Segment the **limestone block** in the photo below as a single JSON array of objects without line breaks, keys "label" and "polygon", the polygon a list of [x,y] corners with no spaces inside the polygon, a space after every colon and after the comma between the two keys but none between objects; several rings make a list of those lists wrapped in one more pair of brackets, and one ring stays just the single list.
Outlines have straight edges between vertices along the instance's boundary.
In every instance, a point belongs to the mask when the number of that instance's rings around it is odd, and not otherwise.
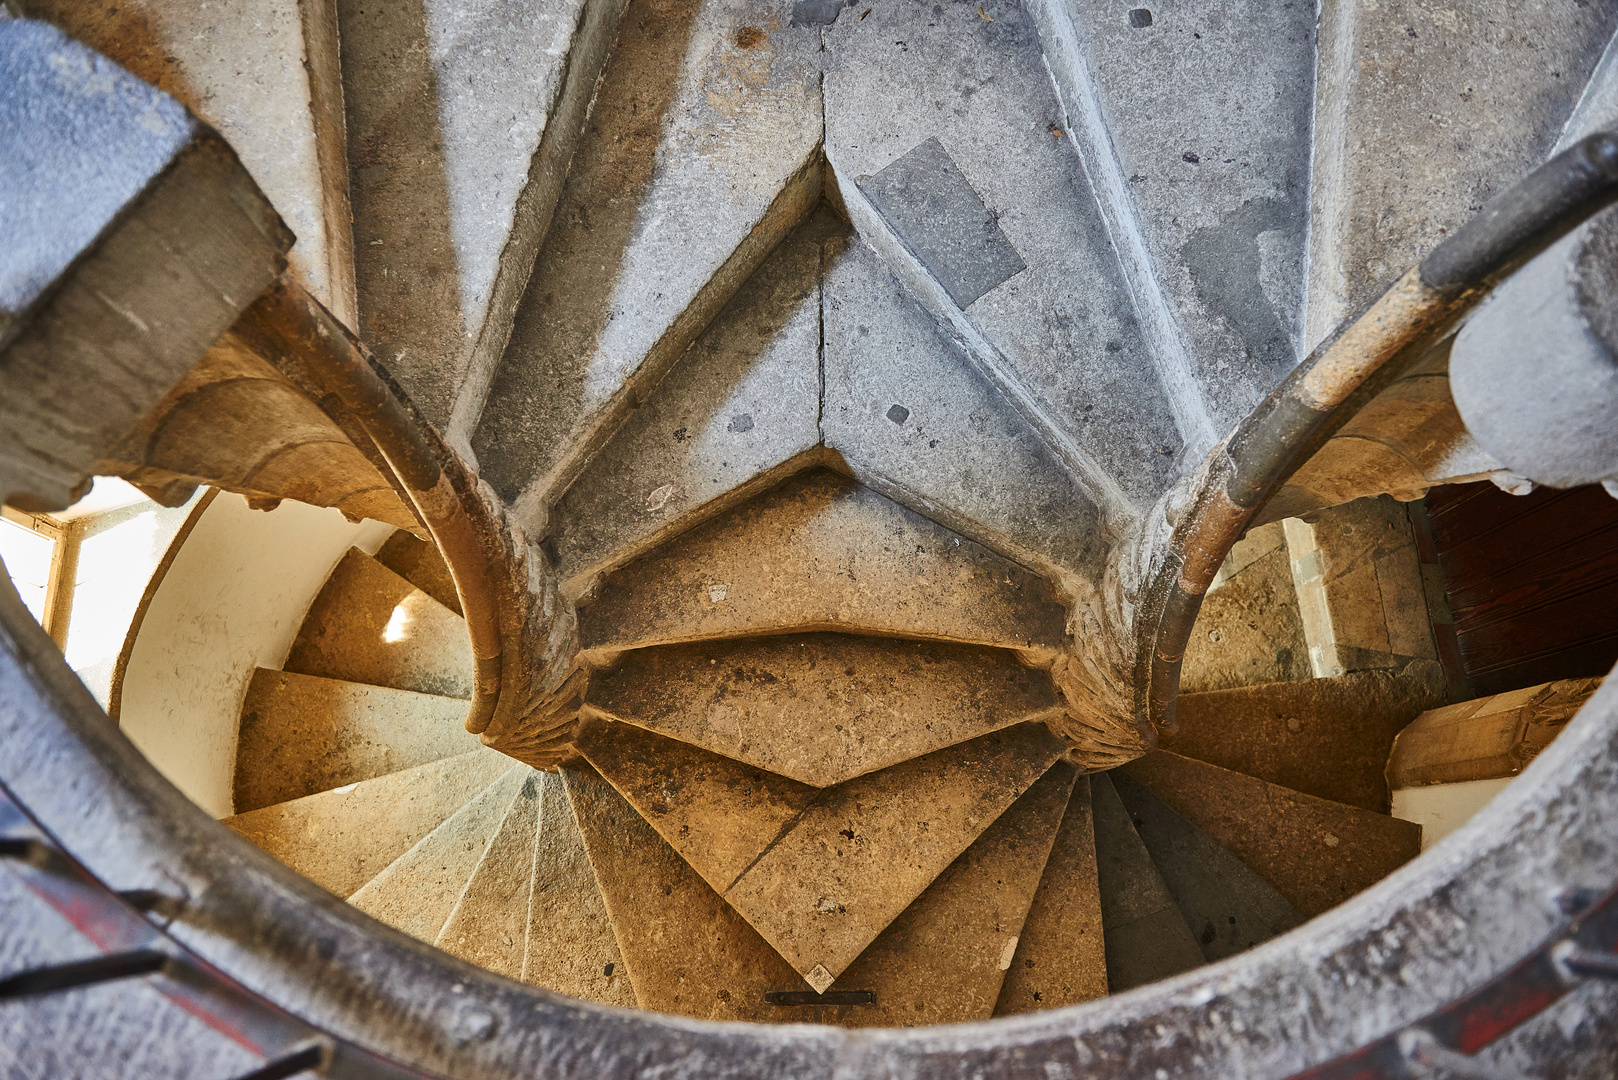
[{"label": "limestone block", "polygon": [[458,615],[461,614],[459,599],[452,576],[433,542],[421,540],[402,530],[389,537],[375,555],[377,561]]},{"label": "limestone block", "polygon": [[1516,776],[1553,739],[1602,683],[1602,678],[1582,678],[1548,683],[1425,711],[1396,736],[1387,765],[1388,785],[1396,789]]},{"label": "limestone block", "polygon": [[1181,676],[1181,692],[1191,694],[1228,688],[1308,678],[1310,674],[1307,646],[1282,527],[1278,524],[1257,528],[1235,546],[1205,598],[1187,649]]},{"label": "limestone block", "polygon": [[435,941],[436,947],[492,971],[514,979],[521,976],[527,951],[531,885],[534,879],[534,863],[542,795],[539,772],[530,772]]}]

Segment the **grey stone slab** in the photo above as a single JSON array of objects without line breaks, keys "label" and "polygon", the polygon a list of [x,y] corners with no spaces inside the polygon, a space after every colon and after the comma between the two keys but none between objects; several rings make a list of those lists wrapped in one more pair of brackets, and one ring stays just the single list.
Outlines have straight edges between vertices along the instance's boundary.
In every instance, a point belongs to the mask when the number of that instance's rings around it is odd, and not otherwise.
[{"label": "grey stone slab", "polygon": [[1091,776],[1092,806],[1108,985],[1113,992],[1122,992],[1199,966],[1206,962],[1201,949],[1106,774],[1098,774]]},{"label": "grey stone slab", "polygon": [[514,979],[521,977],[527,952],[531,885],[534,879],[535,859],[542,795],[539,772],[530,772],[435,941],[436,947],[492,971]]},{"label": "grey stone slab", "polygon": [[1109,778],[1182,914],[1210,962],[1234,955],[1303,923],[1303,916],[1277,891],[1201,829],[1195,827],[1127,774],[1115,773]]},{"label": "grey stone slab", "polygon": [[976,540],[1051,575],[1099,576],[1101,514],[1066,464],[1010,402],[937,328],[870,248],[845,233],[827,239],[823,321],[824,405],[821,419],[822,437],[861,481]]},{"label": "grey stone slab", "polygon": [[349,896],[468,802],[512,766],[510,759],[492,749],[479,750],[225,818],[224,823],[291,868],[339,897]]},{"label": "grey stone slab", "polygon": [[1194,381],[1218,436],[1238,422],[1301,357],[1314,96],[1316,8],[1312,3],[1247,0],[1194,0],[1134,9],[1100,0],[1040,0],[1030,5],[1062,97],[1067,129],[1082,153],[1147,325],[1156,328],[1159,349],[1183,354],[1183,371]]},{"label": "grey stone slab", "polygon": [[796,459],[811,452],[820,443],[821,239],[837,226],[835,215],[824,205],[771,254],[569,488],[557,507],[553,524],[559,571],[564,579],[583,579],[624,561],[766,486]]},{"label": "grey stone slab", "polygon": [[642,399],[776,245],[813,208],[819,196],[821,117],[818,30],[787,26],[790,5],[780,0],[743,8],[715,0],[666,9],[654,0],[634,0],[626,11],[617,42],[498,370],[471,444],[491,485],[508,500],[526,493],[525,508],[555,499],[636,402]]},{"label": "grey stone slab", "polygon": [[479,749],[478,739],[464,728],[466,706],[463,700],[261,668],[255,670],[244,700],[238,733],[234,788],[235,810],[242,813]]},{"label": "grey stone slab", "polygon": [[1091,795],[1091,777],[1079,776],[1072,787],[1060,828],[1055,837],[993,1014],[1011,1015],[1059,1007],[1106,996],[1108,989]]},{"label": "grey stone slab", "polygon": [[630,652],[613,670],[592,677],[586,697],[587,711],[641,727],[809,785],[826,787],[1016,723],[1044,720],[1063,711],[1063,701],[1046,674],[1023,665],[1009,652],[953,644],[834,634],[777,636],[643,649]]},{"label": "grey stone slab", "polygon": [[441,425],[452,417],[455,391],[474,372],[482,376],[504,346],[514,310],[549,222],[624,0],[562,0],[535,6],[500,0],[424,0],[404,5],[333,0],[340,16],[343,84],[359,296],[359,331],[427,418]]},{"label": "grey stone slab", "polygon": [[[853,222],[924,308],[1006,394],[1074,469],[1106,512],[1125,520],[1167,486],[1182,444],[1173,400],[1166,392],[1089,183],[1069,139],[1060,136],[1062,116],[1031,17],[1018,4],[995,0],[981,17],[970,4],[876,6],[867,17],[847,13],[826,31],[826,151]],[[1026,267],[962,309],[863,195],[858,185],[933,138],[946,151]]]},{"label": "grey stone slab", "polygon": [[802,475],[687,533],[612,574],[580,615],[580,634],[585,650],[613,651],[686,641],[823,629],[959,641],[1019,649],[1042,657],[1055,655],[1064,640],[1066,614],[1045,580],[883,497],[827,470]]}]

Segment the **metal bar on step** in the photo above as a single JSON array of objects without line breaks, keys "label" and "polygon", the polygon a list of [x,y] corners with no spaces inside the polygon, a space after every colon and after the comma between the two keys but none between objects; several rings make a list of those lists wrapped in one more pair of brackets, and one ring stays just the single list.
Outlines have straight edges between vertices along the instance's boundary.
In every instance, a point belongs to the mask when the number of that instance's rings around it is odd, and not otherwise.
[{"label": "metal bar on step", "polygon": [[161,972],[173,962],[172,956],[153,950],[140,950],[132,952],[96,957],[83,961],[28,970],[0,980],[0,1000],[4,1000],[41,995]]}]

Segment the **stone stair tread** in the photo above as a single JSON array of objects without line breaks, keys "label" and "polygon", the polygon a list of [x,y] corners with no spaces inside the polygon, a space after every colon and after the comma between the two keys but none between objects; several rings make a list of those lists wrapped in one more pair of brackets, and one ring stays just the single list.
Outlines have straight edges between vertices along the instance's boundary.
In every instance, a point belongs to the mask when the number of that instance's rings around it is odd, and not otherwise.
[{"label": "stone stair tread", "polygon": [[1106,773],[1091,776],[1095,847],[1108,983],[1112,992],[1124,991],[1198,967],[1205,963],[1203,952],[1139,835]]},{"label": "stone stair tread", "polygon": [[1270,782],[1165,751],[1159,751],[1123,766],[1124,771],[1266,880],[1305,917],[1314,917],[1364,890],[1419,854],[1421,826],[1360,808],[1318,798]]},{"label": "stone stair tread", "polygon": [[1060,1007],[1106,996],[1108,988],[1092,807],[1091,777],[1079,776],[1071,789],[1059,831],[1055,837],[996,1004],[993,1015],[1012,1015]]},{"label": "stone stair tread", "polygon": [[769,484],[790,463],[814,450],[819,443],[821,322],[820,317],[821,237],[834,226],[835,214],[822,203],[763,263],[587,466],[558,502],[553,529],[560,577],[566,582],[590,576],[622,563]]},{"label": "stone stair tread", "polygon": [[234,783],[234,806],[239,814],[476,750],[481,743],[463,727],[467,704],[462,699],[258,667],[249,682],[241,712]]},{"label": "stone stair tread", "polygon": [[437,547],[432,542],[422,540],[402,529],[388,538],[374,556],[377,561],[459,616],[462,612],[453,578]]},{"label": "stone stair tread", "polygon": [[508,500],[526,491],[553,498],[631,403],[660,378],[778,241],[812,208],[818,197],[821,120],[818,30],[791,23],[788,0],[773,0],[746,16],[720,0],[705,0],[668,12],[649,0],[631,0],[553,218],[517,313],[511,336],[472,442],[485,478]]},{"label": "stone stair tread", "polygon": [[1279,522],[1251,530],[1233,549],[1205,597],[1183,660],[1181,680],[1181,695],[1269,683],[1310,679],[1312,672],[1309,647],[1283,528]]},{"label": "stone stair tread", "polygon": [[224,818],[223,823],[305,877],[342,898],[351,895],[511,767],[510,759],[492,749],[482,749]]},{"label": "stone stair tread", "polygon": [[824,629],[959,641],[1012,648],[1052,658],[1064,641],[1066,612],[1044,579],[870,490],[825,469],[795,477],[614,572],[580,614],[580,637],[585,650],[613,651],[686,641]]},{"label": "stone stair tread", "polygon": [[636,1006],[636,995],[563,780],[559,773],[535,773],[540,789],[540,817],[529,902],[525,957],[520,978],[524,982],[576,998],[629,1008]]},{"label": "stone stair tread", "polygon": [[1060,757],[1066,748],[1043,725],[1028,724],[986,735],[826,789],[722,894],[813,987],[821,992],[988,826]]},{"label": "stone stair tread", "polygon": [[503,818],[434,943],[437,948],[484,968],[513,979],[521,978],[527,951],[530,899],[541,800],[540,773],[530,772]]},{"label": "stone stair tread", "polygon": [[1002,393],[958,349],[915,302],[871,248],[845,229],[826,239],[823,315],[824,403],[821,425],[826,442],[863,483],[1046,574],[1098,575],[1100,514],[1061,458]]},{"label": "stone stair tread", "polygon": [[917,1026],[987,1019],[992,1015],[1042,877],[1076,777],[1073,767],[1060,761],[1045,772],[959,856],[840,975],[833,989],[874,990],[874,1005],[850,1009],[843,1022],[849,1026]]},{"label": "stone stair tread", "polygon": [[1199,828],[1187,821],[1126,773],[1113,772],[1110,778],[1140,837],[1208,961],[1216,961],[1266,941],[1304,922],[1302,915],[1269,884]]},{"label": "stone stair tread", "polygon": [[562,778],[640,1008],[711,1020],[754,1020],[781,1019],[765,1013],[764,993],[802,987],[801,979],[737,912],[713,891],[612,786],[581,761],[561,765]]},{"label": "stone stair tread", "polygon": [[816,787],[830,786],[1002,727],[1047,718],[1064,708],[1060,695],[1044,673],[1024,666],[1010,652],[949,643],[818,633],[662,646],[628,652],[615,669],[592,677],[586,697],[586,709]]},{"label": "stone stair tread", "polygon": [[529,774],[529,767],[515,764],[489,786],[352,895],[349,904],[423,942],[435,941]]},{"label": "stone stair tread", "polygon": [[291,647],[284,667],[286,671],[456,698],[471,698],[474,663],[463,619],[404,578],[356,548],[343,556],[310,608]]},{"label": "stone stair tread", "polygon": [[1178,701],[1179,731],[1161,738],[1160,748],[1310,795],[1384,814],[1392,805],[1384,771],[1396,735],[1422,712],[1444,704],[1446,683],[1440,666],[1416,660],[1402,669],[1352,672],[1337,677],[1266,684],[1181,696]]}]

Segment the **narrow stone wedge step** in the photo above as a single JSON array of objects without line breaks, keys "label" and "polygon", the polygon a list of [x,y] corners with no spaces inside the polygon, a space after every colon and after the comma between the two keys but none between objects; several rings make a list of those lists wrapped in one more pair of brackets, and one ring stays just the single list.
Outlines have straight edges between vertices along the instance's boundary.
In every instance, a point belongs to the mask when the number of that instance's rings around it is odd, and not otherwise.
[{"label": "narrow stone wedge step", "polygon": [[481,743],[463,727],[466,707],[464,700],[259,667],[248,685],[240,721],[234,784],[234,809],[243,813],[476,750]]},{"label": "narrow stone wedge step", "polygon": [[548,234],[515,317],[513,330],[472,442],[486,478],[503,497],[555,498],[626,413],[664,374],[782,238],[813,209],[820,195],[819,144],[822,130],[818,27],[793,25],[791,0],[771,0],[746,10],[715,0],[666,9],[653,0],[631,0]]},{"label": "narrow stone wedge step", "polygon": [[714,1020],[781,1019],[765,1014],[764,994],[774,990],[802,988],[800,978],[754,929],[703,880],[609,784],[582,761],[561,766],[561,775],[641,1009]]},{"label": "narrow stone wedge step", "polygon": [[821,633],[654,647],[628,653],[615,669],[590,679],[586,711],[643,728],[815,787],[827,787],[997,729],[1055,716],[1064,704],[1047,674],[1024,666],[1008,651],[946,643]]},{"label": "narrow stone wedge step", "polygon": [[563,781],[558,773],[535,773],[540,789],[540,817],[530,893],[525,956],[520,977],[524,982],[573,997],[629,1008],[636,1007],[635,992]]},{"label": "narrow stone wedge step", "polygon": [[462,614],[453,578],[439,551],[433,543],[422,540],[402,529],[393,534],[376,553],[376,560],[456,614]]},{"label": "narrow stone wedge step", "polygon": [[435,941],[531,771],[527,766],[514,765],[473,799],[347,899],[354,907],[426,943]]},{"label": "narrow stone wedge step", "polygon": [[843,1022],[849,1026],[917,1026],[988,1019],[993,1013],[1061,823],[1077,773],[1071,765],[1059,762],[1047,771],[915,899],[839,977],[833,989],[873,990],[874,1005],[849,1010]]},{"label": "narrow stone wedge step", "polygon": [[457,698],[471,698],[474,663],[463,619],[402,577],[357,549],[351,549],[341,560],[311,606],[283,666],[287,671]]},{"label": "narrow stone wedge step", "polygon": [[1107,775],[1098,774],[1091,776],[1092,806],[1108,985],[1114,993],[1140,986],[1201,966],[1205,961],[1202,949],[1184,919]]},{"label": "narrow stone wedge step", "polygon": [[539,772],[530,772],[508,810],[434,943],[438,948],[482,967],[514,979],[521,977],[527,950],[526,936],[529,923],[530,895],[542,798]]},{"label": "narrow stone wedge step", "polygon": [[683,535],[611,575],[579,617],[583,648],[606,652],[686,641],[813,630],[832,630],[958,641],[1018,649],[1041,658],[1054,658],[1065,636],[1065,611],[1043,579],[882,496],[827,469],[802,475]]},{"label": "narrow stone wedge step", "polygon": [[1108,986],[1092,807],[1091,776],[1079,776],[1074,785],[1010,964],[993,1015],[1011,1015],[1070,1005],[1108,995]]},{"label": "narrow stone wedge step", "polygon": [[1210,962],[1241,952],[1303,923],[1302,915],[1271,886],[1207,834],[1187,821],[1127,774],[1114,771],[1109,778],[1183,916]]},{"label": "narrow stone wedge step", "polygon": [[1123,770],[1260,875],[1307,918],[1322,913],[1372,885],[1419,853],[1421,830],[1419,825],[1305,794],[1256,778],[1160,750],[1125,766]]},{"label": "narrow stone wedge step", "polygon": [[454,757],[226,818],[222,822],[297,872],[340,897],[348,897],[512,767],[509,757],[484,747]]}]

